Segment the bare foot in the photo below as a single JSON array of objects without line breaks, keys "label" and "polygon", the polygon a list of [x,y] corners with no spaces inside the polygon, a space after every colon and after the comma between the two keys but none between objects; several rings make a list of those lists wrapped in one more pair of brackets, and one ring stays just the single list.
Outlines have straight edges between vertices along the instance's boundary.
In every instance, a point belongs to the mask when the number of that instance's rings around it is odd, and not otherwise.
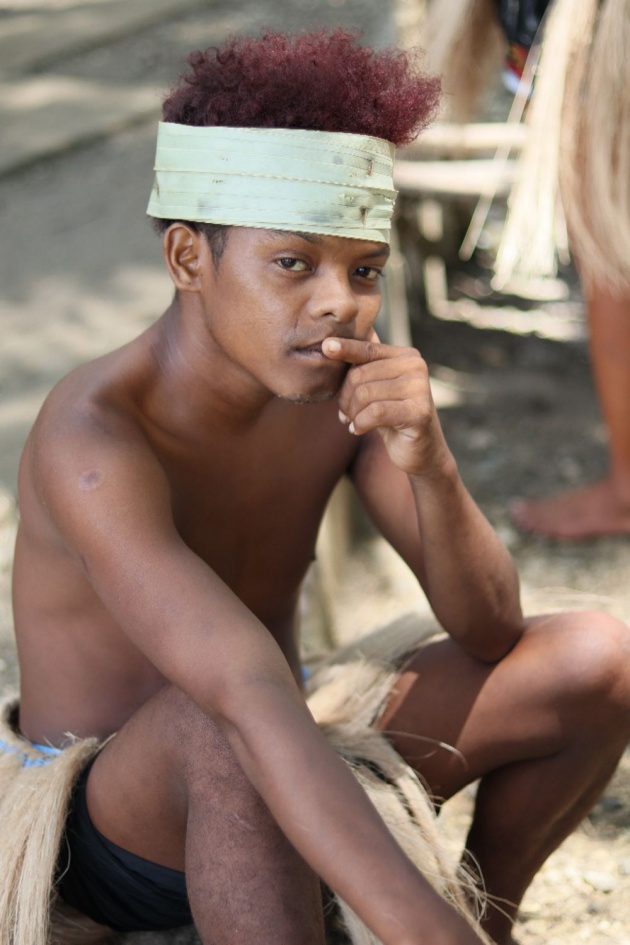
[{"label": "bare foot", "polygon": [[509,505],[512,521],[522,530],[562,540],[577,540],[607,535],[630,534],[630,498],[621,499],[611,478],[606,478],[588,486],[555,495],[545,499],[516,499]]}]

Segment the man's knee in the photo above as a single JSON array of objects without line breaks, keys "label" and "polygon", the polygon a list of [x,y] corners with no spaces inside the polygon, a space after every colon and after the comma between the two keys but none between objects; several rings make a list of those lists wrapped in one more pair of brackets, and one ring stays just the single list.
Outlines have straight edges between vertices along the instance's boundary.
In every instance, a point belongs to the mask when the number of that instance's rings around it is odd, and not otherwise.
[{"label": "man's knee", "polygon": [[[587,611],[542,618],[533,622],[530,631],[537,639],[540,649],[538,656],[541,668],[551,676],[559,698],[571,705],[578,704],[583,710],[600,711],[603,721],[607,711],[626,713],[630,725],[630,630],[618,619],[604,612]],[[592,722],[598,719],[593,715]]]},{"label": "man's knee", "polygon": [[113,842],[150,860],[181,868],[181,858],[190,818],[204,811],[237,806],[241,815],[252,819],[264,817],[264,808],[259,796],[246,776],[220,727],[175,686],[165,686],[161,691],[145,703],[105,747],[94,763],[88,783],[88,805],[94,825]]},{"label": "man's knee", "polygon": [[159,694],[155,717],[148,719],[154,730],[154,737],[165,738],[168,752],[174,765],[180,772],[187,789],[191,790],[200,779],[205,782],[209,776],[215,784],[228,779],[235,791],[241,782],[245,788],[249,783],[222,727],[202,710],[181,690],[172,685],[167,687]]},{"label": "man's knee", "polygon": [[207,791],[211,786],[217,792],[229,785],[231,791],[236,792],[241,788],[250,791],[251,787],[221,727],[205,713],[184,693],[174,685],[167,685],[140,708],[102,752],[103,759],[98,759],[99,779],[107,770],[139,790],[150,788],[153,793],[179,799],[184,806],[198,790]]}]

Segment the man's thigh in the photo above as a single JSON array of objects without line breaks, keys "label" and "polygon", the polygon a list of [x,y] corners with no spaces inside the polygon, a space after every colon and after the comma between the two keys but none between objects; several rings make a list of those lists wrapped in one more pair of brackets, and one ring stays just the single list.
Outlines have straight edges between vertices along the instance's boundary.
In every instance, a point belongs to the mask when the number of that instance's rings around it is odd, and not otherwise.
[{"label": "man's thigh", "polygon": [[233,813],[232,822],[238,822],[239,806],[248,823],[255,822],[257,813],[267,824],[267,810],[239,765],[228,743],[216,724],[199,709],[178,688],[168,685],[148,701],[106,745],[94,763],[87,784],[87,800],[90,817],[95,827],[111,841],[133,853],[173,869],[184,871],[187,835],[193,807],[207,809],[207,830],[220,832],[222,827],[214,813],[221,810]]},{"label": "man's thigh", "polygon": [[581,663],[589,658],[590,637],[580,642],[575,615],[556,615],[528,620],[523,636],[511,652],[498,663],[488,664],[470,656],[448,637],[424,645],[400,675],[379,724],[402,756],[419,772],[433,797],[446,799],[471,782],[502,765],[552,754],[560,749],[569,727],[579,724],[575,696],[578,692]]},{"label": "man's thigh", "polygon": [[[167,686],[147,702],[104,747],[89,771],[85,795],[87,811],[86,834],[95,829],[102,837],[96,848],[116,846],[114,859],[131,865],[124,875],[124,891],[108,881],[114,899],[125,897],[125,916],[116,927],[127,930],[155,927],[138,924],[138,897],[149,903],[154,893],[174,904],[166,910],[164,921],[180,925],[190,911],[203,942],[292,941],[313,945],[323,943],[323,917],[319,882],[282,834],[216,724],[175,687]],[[88,854],[85,866],[90,868],[98,900],[101,896],[98,862]],[[99,909],[99,921],[107,925],[109,911]],[[142,888],[136,889],[133,875],[142,876]],[[69,898],[70,904],[81,909],[82,902]],[[143,906],[139,921],[144,922],[147,911]],[[84,907],[83,911],[95,918],[94,911]],[[133,864],[141,858],[138,870]],[[122,925],[130,918],[134,924]]]},{"label": "man's thigh", "polygon": [[[141,707],[105,746],[92,765],[86,787],[86,796],[90,818],[98,831],[111,841],[135,854],[173,869],[184,870],[184,858],[187,812],[187,801],[182,764],[174,748],[177,738],[182,736],[178,692],[168,685]],[[191,731],[191,738],[199,737]]]}]

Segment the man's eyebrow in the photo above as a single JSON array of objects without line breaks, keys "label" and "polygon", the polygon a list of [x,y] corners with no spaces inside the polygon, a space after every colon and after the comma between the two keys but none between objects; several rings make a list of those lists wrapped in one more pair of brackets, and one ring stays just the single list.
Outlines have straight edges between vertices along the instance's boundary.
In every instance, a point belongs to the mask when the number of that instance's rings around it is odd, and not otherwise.
[{"label": "man's eyebrow", "polygon": [[324,241],[322,237],[316,234],[298,231],[282,230],[276,230],[272,229],[270,232],[278,236],[285,236],[287,235],[296,236],[314,244],[322,244]]},{"label": "man's eyebrow", "polygon": [[[324,244],[324,238],[320,235],[298,231],[280,230],[270,230],[274,235],[283,236],[289,235],[298,237],[308,242],[318,245]],[[390,249],[389,245],[384,243],[379,245],[375,250],[361,255],[365,258],[375,258],[383,256],[388,259],[390,253]]]},{"label": "man's eyebrow", "polygon": [[382,244],[375,250],[369,253],[365,254],[365,258],[374,258],[382,256],[389,259],[390,251],[390,246],[387,244]]}]

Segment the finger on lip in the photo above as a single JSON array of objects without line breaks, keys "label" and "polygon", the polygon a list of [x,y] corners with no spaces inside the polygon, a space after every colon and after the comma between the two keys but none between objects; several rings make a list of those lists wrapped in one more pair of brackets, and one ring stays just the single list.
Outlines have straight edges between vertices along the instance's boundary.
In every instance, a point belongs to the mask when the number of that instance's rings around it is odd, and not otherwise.
[{"label": "finger on lip", "polygon": [[330,337],[323,340],[322,345],[322,349],[325,354],[336,354],[340,352],[342,348],[342,344],[340,339],[335,337]]},{"label": "finger on lip", "polygon": [[322,343],[322,350],[327,354],[338,355],[340,352],[344,358],[349,355],[353,355],[364,350],[365,346],[368,342],[364,339],[336,336],[332,336],[324,339]]},{"label": "finger on lip", "polygon": [[347,361],[351,364],[359,365],[382,358],[381,347],[385,353],[385,348],[378,343],[358,338],[347,338],[329,337],[322,342],[322,349],[324,354],[340,358]]}]

